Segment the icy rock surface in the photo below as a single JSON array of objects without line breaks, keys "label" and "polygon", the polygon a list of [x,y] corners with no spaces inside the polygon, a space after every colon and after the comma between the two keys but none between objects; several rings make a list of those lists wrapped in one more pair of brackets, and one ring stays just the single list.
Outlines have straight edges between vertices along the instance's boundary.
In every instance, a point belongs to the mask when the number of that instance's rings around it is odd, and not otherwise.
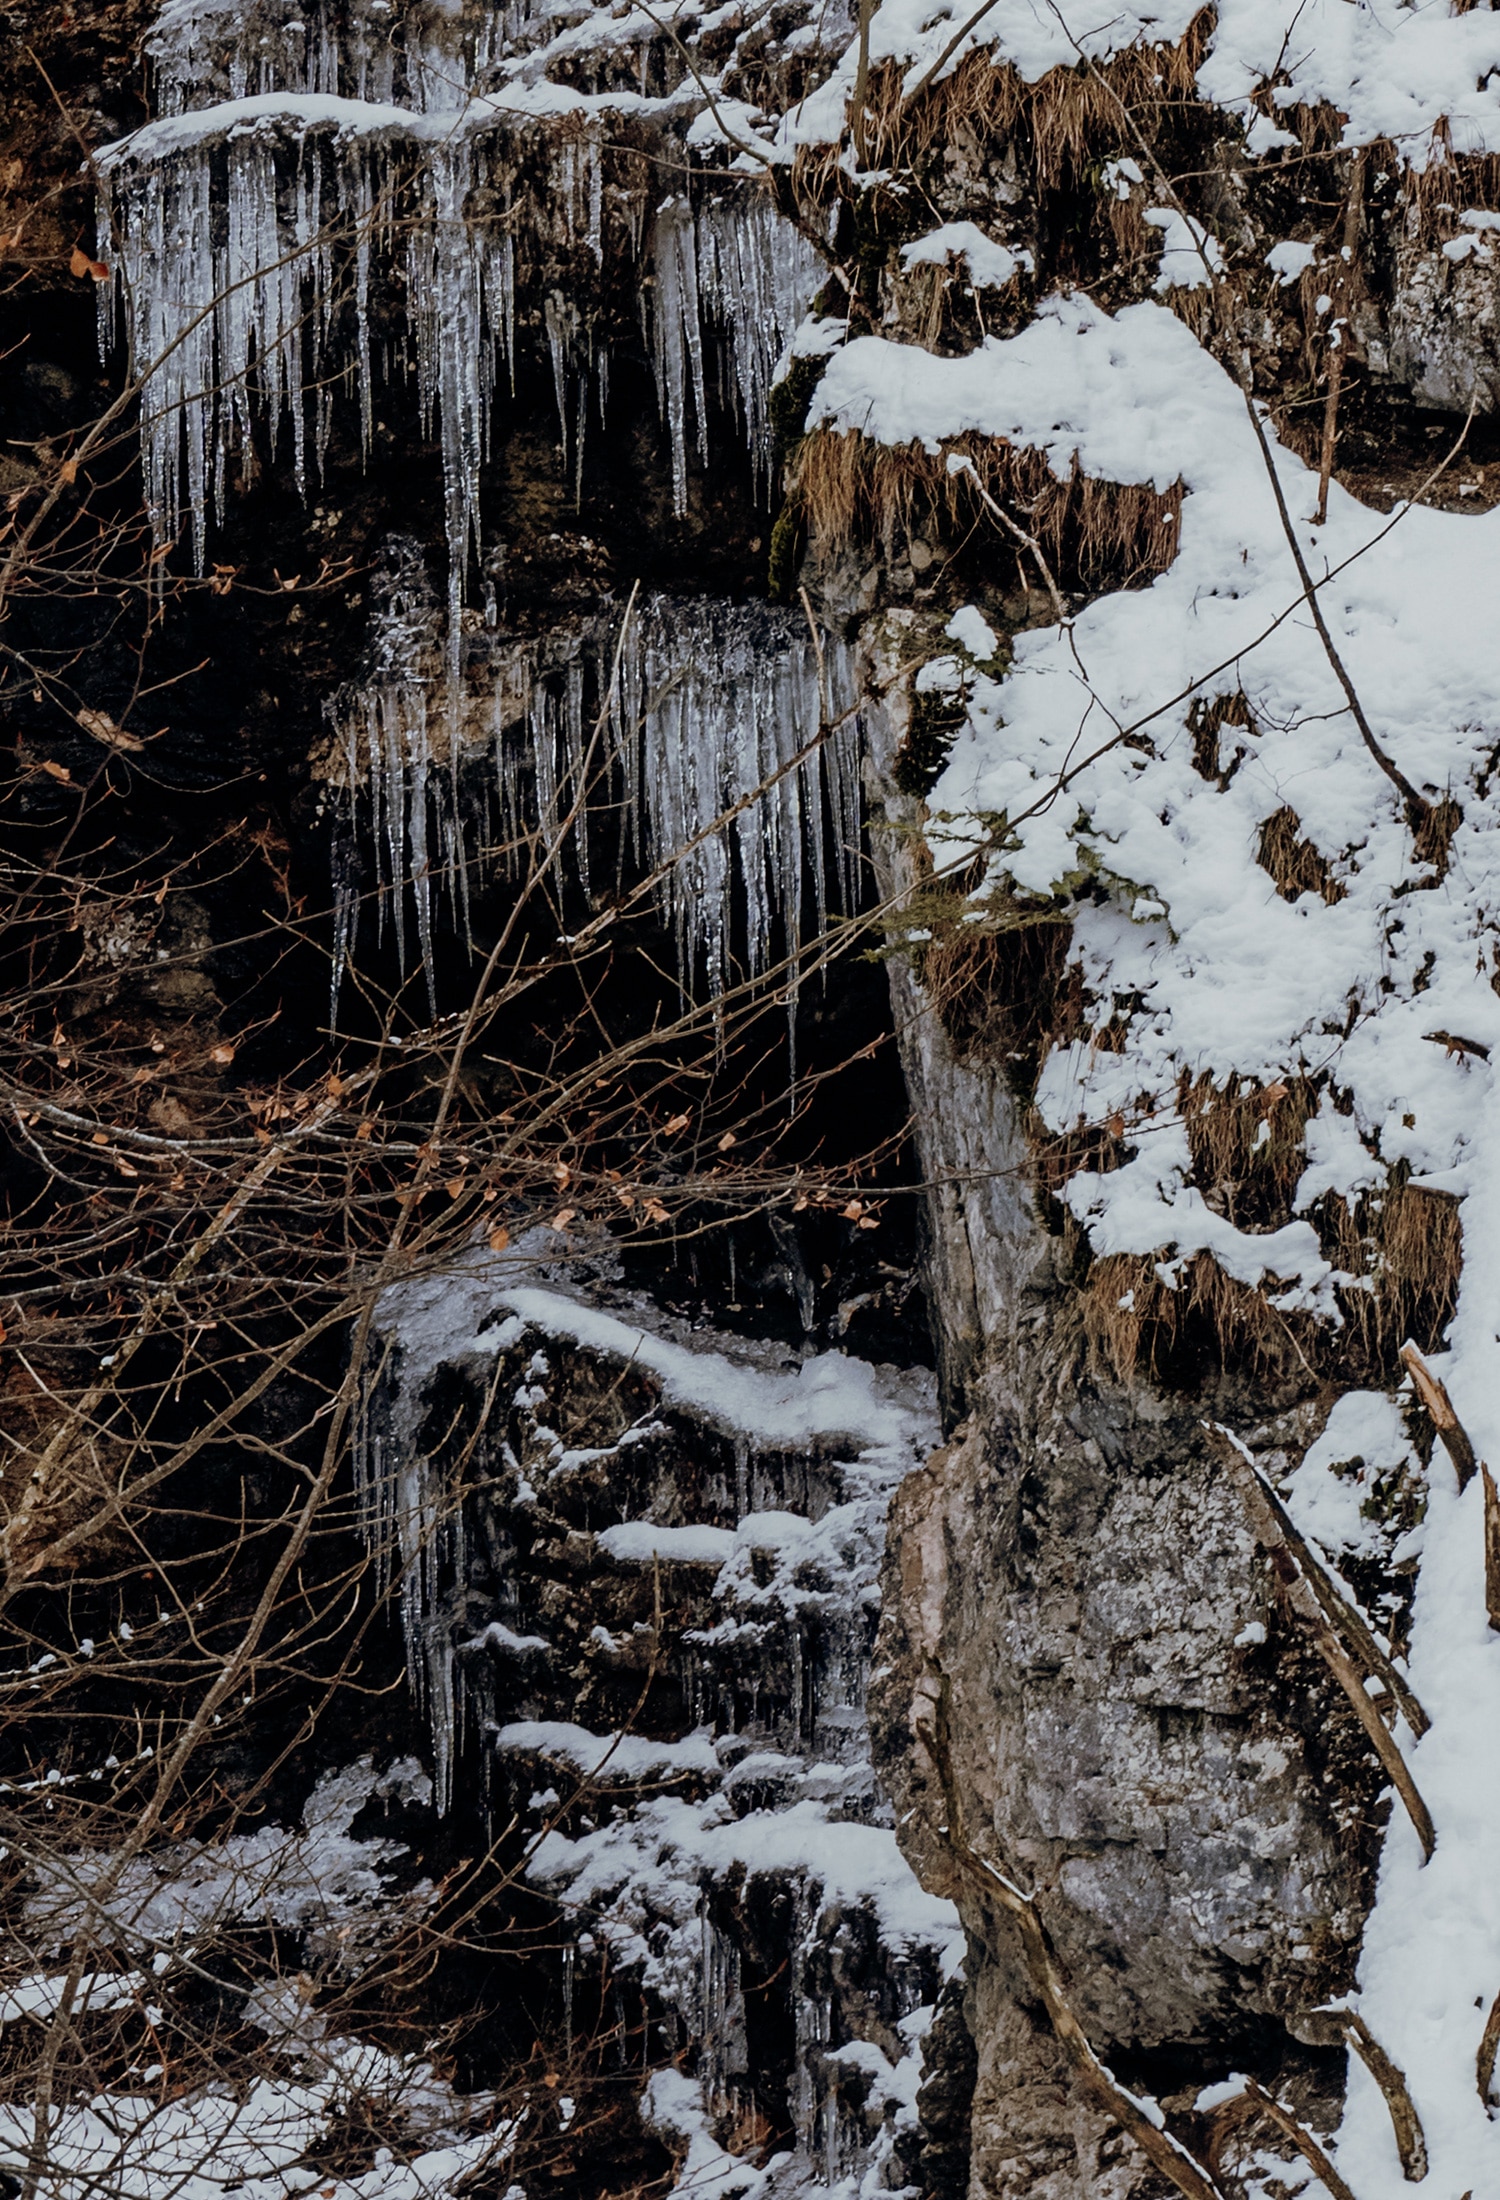
[{"label": "icy rock surface", "polygon": [[[367,1535],[399,1556],[414,1673],[430,1707],[440,1803],[451,1795],[455,1765],[479,1760],[498,1821],[516,1809],[539,1833],[529,1870],[590,1950],[600,1942],[656,1999],[669,2042],[689,2049],[692,2074],[652,2082],[647,2116],[690,2141],[690,2158],[726,2190],[758,2190],[768,2173],[727,2153],[714,2133],[764,2115],[788,2157],[771,2177],[903,2184],[901,2145],[913,2141],[921,2035],[963,1944],[951,1906],[917,1886],[871,1774],[864,1708],[885,1515],[894,1489],[934,1438],[929,1380],[829,1353],[798,1363],[779,1350],[683,1331],[643,1299],[583,1292],[561,1272],[476,1254],[465,1272],[392,1290],[381,1309],[395,1370],[367,1404],[360,1466]],[[430,1398],[458,1386],[497,1402],[456,1488],[446,1461],[423,1445]]]},{"label": "icy rock surface", "polygon": [[[432,1906],[434,1887],[401,1871],[407,1848],[385,1835],[354,1836],[351,1825],[368,1804],[427,1803],[432,1783],[413,1759],[399,1759],[379,1770],[368,1757],[320,1777],[307,1800],[300,1830],[268,1825],[212,1841],[175,1841],[147,1851],[119,1873],[103,1851],[59,1853],[36,1872],[24,1924],[40,1968],[0,2002],[0,2028],[59,2008],[67,1977],[64,1958],[85,1920],[105,1967],[84,1976],[71,2010],[83,2032],[105,2015],[144,2024],[148,2041],[182,1989],[190,2036],[203,2019],[192,1998],[205,1977],[220,1982],[228,2010],[265,2044],[252,2082],[181,2085],[141,2055],[91,2097],[70,2102],[53,2119],[46,2200],[77,2200],[103,2192],[115,2200],[157,2200],[166,2191],[187,2200],[276,2200],[314,2186],[333,2200],[439,2200],[465,2172],[505,2161],[515,2127],[493,2124],[493,2094],[459,2095],[432,2064],[335,2028],[305,1990],[314,1976],[352,1985]],[[401,2158],[382,2147],[369,2167],[332,2172],[307,2166],[336,2146],[351,2120],[402,2135]],[[0,2157],[23,2158],[32,2140],[31,2107],[0,2105]],[[252,1950],[268,1927],[279,1937],[268,1965],[257,1965]],[[174,2005],[165,2033],[173,2039],[183,2011]]]}]

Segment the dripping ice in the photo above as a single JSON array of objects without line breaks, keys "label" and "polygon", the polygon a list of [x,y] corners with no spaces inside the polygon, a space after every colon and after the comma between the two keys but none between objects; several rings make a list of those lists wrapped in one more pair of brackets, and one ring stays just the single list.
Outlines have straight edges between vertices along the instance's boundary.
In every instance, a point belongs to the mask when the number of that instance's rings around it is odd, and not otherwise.
[{"label": "dripping ice", "polygon": [[[534,212],[602,267],[606,250],[603,123],[595,116],[525,122],[482,89],[505,31],[495,16],[457,45],[393,44],[390,27],[356,6],[340,38],[325,7],[301,12],[268,0],[242,11],[205,0],[168,6],[153,38],[161,117],[103,153],[99,236],[110,239],[116,280],[100,294],[102,342],[128,341],[134,370],[146,377],[140,426],[148,505],[159,540],[176,541],[186,528],[200,569],[210,527],[223,516],[229,468],[262,412],[273,443],[289,434],[299,492],[323,471],[337,383],[356,392],[367,458],[378,372],[413,375],[421,420],[442,451],[453,663],[466,578],[479,542],[479,479],[497,399],[513,378],[517,318],[515,226],[528,210],[512,201],[514,153],[544,147],[548,171]],[[716,364],[718,398],[739,421],[763,485],[771,472],[768,394],[775,367],[818,284],[817,255],[756,186],[737,185],[694,206],[681,194],[624,208],[618,248],[654,266],[656,282],[638,281],[671,448],[674,509],[686,510],[689,444],[707,457],[707,364]],[[557,391],[560,439],[578,491],[590,400],[603,413],[609,348],[572,301],[552,292],[539,303]],[[371,355],[371,270],[405,236],[406,343],[380,363]],[[494,188],[501,218],[473,222],[469,204],[477,188]]]},{"label": "dripping ice", "polygon": [[[377,629],[375,677],[338,693],[328,708],[340,749],[347,804],[336,976],[347,956],[364,878],[370,870],[378,924],[390,914],[405,962],[408,891],[416,919],[418,952],[432,980],[434,890],[446,890],[461,922],[465,886],[483,848],[515,849],[531,826],[550,844],[584,784],[592,729],[619,659],[608,715],[609,770],[588,786],[589,801],[624,812],[624,843],[607,884],[614,885],[625,849],[645,874],[662,868],[655,903],[674,941],[681,984],[723,994],[742,951],[747,976],[762,974],[776,949],[823,935],[830,915],[857,907],[860,822],[859,739],[850,657],[836,636],[815,642],[802,618],[778,607],[650,596],[627,615],[600,616],[576,633],[499,651],[487,674],[470,667],[462,706],[466,762],[461,779],[437,766],[430,655],[431,612],[415,544],[400,545]],[[606,883],[593,877],[588,809],[571,851],[585,895]],[[518,814],[518,789],[535,785],[535,818]],[[487,729],[487,764],[475,734]]]}]

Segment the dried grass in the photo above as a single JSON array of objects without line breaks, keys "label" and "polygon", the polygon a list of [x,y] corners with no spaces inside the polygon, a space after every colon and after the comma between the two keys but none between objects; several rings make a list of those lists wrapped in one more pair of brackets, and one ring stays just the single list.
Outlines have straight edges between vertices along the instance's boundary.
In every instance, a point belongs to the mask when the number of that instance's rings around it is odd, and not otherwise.
[{"label": "dried grass", "polygon": [[1317,894],[1330,907],[1345,898],[1347,888],[1332,875],[1326,859],[1313,843],[1302,835],[1300,819],[1294,809],[1284,805],[1262,824],[1256,860],[1268,872],[1282,898],[1293,902],[1306,892]]},{"label": "dried grass", "polygon": [[1068,967],[1072,922],[1045,915],[1011,929],[995,930],[959,924],[927,945],[921,964],[922,983],[958,1059],[1000,1063],[1033,1081],[1045,1048],[1073,1037],[1082,1022],[1082,998],[1079,972]]},{"label": "dried grass", "polygon": [[1307,1364],[1305,1319],[1294,1322],[1271,1306],[1261,1291],[1231,1279],[1211,1256],[1202,1252],[1184,1264],[1175,1288],[1160,1275],[1152,1255],[1112,1255],[1093,1262],[1081,1292],[1083,1331],[1093,1372],[1129,1383],[1142,1371],[1159,1378],[1174,1359],[1191,1358],[1196,1373],[1204,1356],[1255,1374],[1279,1376],[1299,1362]]},{"label": "dried grass", "polygon": [[1456,1302],[1463,1250],[1457,1201],[1399,1183],[1354,1209],[1336,1196],[1321,1202],[1318,1219],[1325,1256],[1366,1284],[1340,1292],[1343,1328],[1276,1310],[1262,1290],[1234,1281],[1204,1252],[1183,1264],[1176,1288],[1162,1278],[1154,1255],[1116,1255],[1092,1262],[1081,1291],[1083,1328],[1093,1368],[1129,1383],[1142,1369],[1154,1376],[1187,1357],[1197,1369],[1205,1358],[1254,1373],[1278,1374],[1321,1366],[1346,1383],[1361,1378],[1388,1380],[1400,1341],[1413,1334],[1436,1349]]},{"label": "dried grass", "polygon": [[1007,62],[998,63],[983,49],[972,53],[948,76],[908,102],[902,95],[903,70],[890,65],[872,74],[867,103],[867,139],[871,167],[918,166],[926,155],[968,132],[988,137],[1026,133],[1034,181],[1045,191],[1094,162],[1121,138],[1120,101],[1150,135],[1154,111],[1168,104],[1190,101],[1215,21],[1214,9],[1205,7],[1177,42],[1127,47],[1095,71],[1059,66],[1030,84]]},{"label": "dried grass", "polygon": [[898,528],[917,534],[935,522],[952,533],[966,533],[984,511],[969,477],[948,471],[949,452],[969,458],[984,489],[1038,539],[1055,570],[1087,587],[1142,585],[1169,567],[1176,555],[1183,491],[1180,482],[1162,494],[1151,484],[1117,484],[1086,476],[1075,462],[1069,478],[1059,480],[1041,453],[970,433],[931,454],[921,444],[881,445],[855,432],[840,433],[824,429],[805,437],[797,461],[795,494],[813,539],[832,544],[859,534],[878,536],[889,545]]}]

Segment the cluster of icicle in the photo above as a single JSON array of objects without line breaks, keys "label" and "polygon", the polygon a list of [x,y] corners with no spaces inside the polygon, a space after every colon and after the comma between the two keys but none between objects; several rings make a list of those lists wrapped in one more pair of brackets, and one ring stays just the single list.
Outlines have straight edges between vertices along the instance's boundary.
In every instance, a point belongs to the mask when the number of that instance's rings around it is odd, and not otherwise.
[{"label": "cluster of icicle", "polygon": [[365,1398],[356,1421],[351,1454],[360,1532],[374,1562],[377,1594],[383,1597],[398,1579],[409,1684],[414,1704],[426,1717],[433,1753],[435,1809],[444,1816],[452,1803],[454,1769],[464,1741],[465,1698],[452,1640],[451,1612],[455,1590],[467,1579],[469,1550],[464,1506],[455,1502],[415,1440],[415,1429],[400,1421],[392,1429],[371,1425],[370,1400]]},{"label": "cluster of icicle", "polygon": [[[498,650],[487,674],[469,672],[461,751],[424,659],[420,579],[395,585],[378,628],[376,675],[364,687],[342,689],[329,703],[347,794],[334,983],[350,955],[362,900],[373,897],[379,926],[392,921],[403,966],[408,958],[408,903],[414,909],[418,950],[431,982],[438,897],[445,892],[461,925],[471,876],[488,861],[517,876],[531,848],[550,848],[583,793],[583,819],[569,843],[569,860],[587,897],[658,870],[655,905],[675,939],[681,983],[722,995],[738,963],[753,978],[783,949],[824,933],[831,911],[853,911],[859,895],[860,741],[849,652],[835,637],[815,637],[799,614],[762,604],[655,596],[542,641]],[[612,837],[608,880],[599,877],[589,811],[624,821]]]},{"label": "cluster of icicle", "polygon": [[[763,476],[771,464],[768,394],[774,368],[819,281],[816,254],[756,185],[739,184],[695,207],[675,193],[653,211],[642,192],[611,191],[608,241],[602,118],[526,119],[472,84],[504,30],[493,14],[481,50],[397,45],[378,0],[367,0],[336,41],[326,11],[251,8],[237,32],[217,0],[182,0],[157,29],[161,118],[103,153],[100,223],[117,279],[101,291],[102,342],[127,338],[134,372],[147,375],[140,418],[147,499],[159,540],[188,535],[201,569],[210,525],[223,514],[228,466],[261,411],[274,443],[288,436],[299,491],[322,470],[337,386],[355,390],[368,457],[378,379],[414,375],[422,421],[441,446],[449,568],[450,648],[456,669],[463,584],[479,544],[479,484],[499,392],[515,380],[517,228],[533,224],[551,251],[584,251],[600,269],[607,249],[630,255],[671,444],[675,509],[686,509],[689,439],[707,457],[707,349],[716,352],[719,393],[741,422]],[[581,484],[585,428],[607,400],[608,341],[573,300],[553,291],[534,302],[551,357],[565,461]],[[404,275],[404,339],[377,343],[371,329],[372,282],[392,267]],[[516,183],[517,158],[545,157],[545,181],[528,190]],[[234,104],[194,105],[202,84],[221,84]],[[469,218],[481,187],[490,209],[482,221]]]},{"label": "cluster of icicle", "polygon": [[165,0],[146,46],[155,69],[158,107],[164,115],[178,115],[229,100],[242,100],[278,92],[408,106],[420,113],[449,113],[463,106],[467,92],[503,55],[531,19],[532,9],[522,0],[480,11],[399,10],[391,0]]}]

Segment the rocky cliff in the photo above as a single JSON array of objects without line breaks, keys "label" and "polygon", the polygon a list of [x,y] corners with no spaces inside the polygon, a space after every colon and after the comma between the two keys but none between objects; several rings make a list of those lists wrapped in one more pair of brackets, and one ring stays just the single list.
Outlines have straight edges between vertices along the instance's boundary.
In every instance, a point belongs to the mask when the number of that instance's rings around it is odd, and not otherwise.
[{"label": "rocky cliff", "polygon": [[[310,1061],[341,1108],[355,1064],[431,1047],[442,1123],[387,1142],[452,1208],[411,1272],[362,1252],[338,1547],[398,1609],[411,1728],[369,1737],[427,1885],[480,1853],[524,1931],[550,2077],[486,2153],[448,2101],[418,2178],[511,2178],[526,2115],[582,2190],[854,2188],[1073,2200],[1211,2194],[1486,2187],[1500,1934],[1481,1872],[1493,1756],[1500,1533],[1482,1451],[1499,1321],[1474,1204],[1492,1198],[1492,565],[1500,32],[1489,10],[1225,2],[1082,22],[1063,7],[492,5],[489,0],[169,0],[41,24],[13,8],[14,149],[1,157],[24,342],[4,368],[11,512],[79,511],[143,533],[142,631],[50,573],[13,590],[6,694],[26,829],[51,829],[70,786],[107,770],[124,856],[252,847],[283,900],[274,950],[228,868],[86,940],[78,1032],[135,1021],[198,1065],[184,1108],[253,1106],[266,1145]],[[352,2155],[337,2175],[372,2200],[386,2171]],[[313,1839],[319,1786],[279,1800]],[[482,1965],[450,1990],[492,2014]]]}]

